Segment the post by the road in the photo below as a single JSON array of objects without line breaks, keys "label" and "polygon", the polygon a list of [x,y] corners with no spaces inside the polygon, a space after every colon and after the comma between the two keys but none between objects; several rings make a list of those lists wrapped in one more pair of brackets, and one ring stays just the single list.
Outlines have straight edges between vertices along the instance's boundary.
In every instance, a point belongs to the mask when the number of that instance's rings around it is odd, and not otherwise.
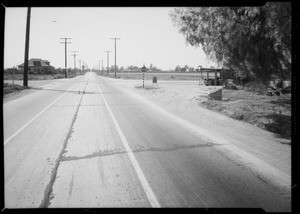
[{"label": "post by the road", "polygon": [[146,68],[144,64],[143,67],[141,69],[143,73],[143,89],[144,87],[144,74],[146,70]]}]

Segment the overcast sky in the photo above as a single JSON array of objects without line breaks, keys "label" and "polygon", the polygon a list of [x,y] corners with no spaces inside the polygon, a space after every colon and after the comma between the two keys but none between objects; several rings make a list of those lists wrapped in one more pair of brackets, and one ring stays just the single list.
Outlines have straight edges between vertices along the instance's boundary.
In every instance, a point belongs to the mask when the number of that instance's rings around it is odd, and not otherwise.
[{"label": "overcast sky", "polygon": [[[107,55],[104,51],[112,51],[109,56],[109,61],[110,65],[114,65],[114,41],[109,38],[116,37],[120,38],[117,42],[117,65],[126,67],[130,65],[143,66],[149,67],[151,63],[156,67],[164,70],[173,69],[178,65],[182,66],[187,65],[193,67],[201,66],[206,67],[215,66],[215,64],[209,60],[201,48],[195,48],[187,44],[183,35],[179,33],[177,28],[174,25],[168,13],[174,8],[164,7],[153,7],[149,8],[141,7],[128,7],[82,8],[84,7],[56,8],[52,7],[46,8],[40,8],[32,7],[31,12],[30,39],[29,58],[39,58],[50,61],[51,65],[57,68],[60,67],[64,68],[65,62],[64,44],[60,44],[62,37],[71,37],[71,43],[67,47],[67,53],[68,67],[74,68],[74,58],[71,51],[78,51],[78,55],[76,58],[76,67],[80,58],[87,64],[89,68],[93,68],[97,66],[100,60],[104,60],[104,68],[107,64]],[[25,35],[27,8],[6,8],[5,21],[5,26],[4,67],[7,68],[19,65],[24,62]]]}]

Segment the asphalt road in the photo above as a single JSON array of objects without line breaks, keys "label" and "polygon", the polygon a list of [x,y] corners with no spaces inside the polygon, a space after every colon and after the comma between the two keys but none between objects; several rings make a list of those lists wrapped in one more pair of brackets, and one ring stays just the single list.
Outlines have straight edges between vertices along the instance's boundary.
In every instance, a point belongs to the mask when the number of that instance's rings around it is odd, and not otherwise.
[{"label": "asphalt road", "polygon": [[263,172],[255,172],[228,152],[225,145],[205,138],[179,123],[147,103],[103,77],[90,73],[82,76],[34,89],[36,92],[4,103],[4,159],[5,181],[5,208],[84,207],[163,207],[240,208],[262,208],[268,211],[291,211],[291,193],[289,181],[277,182],[269,182]]}]

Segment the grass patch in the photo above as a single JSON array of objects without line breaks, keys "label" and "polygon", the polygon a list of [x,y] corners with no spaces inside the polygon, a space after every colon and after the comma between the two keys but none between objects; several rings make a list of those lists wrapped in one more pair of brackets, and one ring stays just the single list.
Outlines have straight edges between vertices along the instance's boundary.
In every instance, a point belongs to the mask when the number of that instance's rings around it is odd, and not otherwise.
[{"label": "grass patch", "polygon": [[[50,80],[54,79],[54,76],[50,75],[40,75],[28,74],[28,80]],[[15,75],[14,76],[14,80],[23,80],[23,74],[17,74]],[[11,75],[4,75],[4,80],[12,80],[13,78],[13,76]]]},{"label": "grass patch", "polygon": [[271,122],[267,124],[263,125],[265,126],[264,128],[269,131],[277,134],[285,138],[290,138],[291,134],[291,116],[287,115],[284,115],[276,113],[272,113],[266,116]]},{"label": "grass patch", "polygon": [[[47,80],[60,79],[65,78],[65,74],[56,74],[48,75],[32,74],[28,74],[28,80]],[[23,74],[15,74],[14,76],[14,80],[23,80]],[[12,80],[13,78],[13,76],[11,75],[4,75],[4,80]],[[75,74],[70,74],[72,73],[68,74],[68,78],[72,78],[75,77]]]},{"label": "grass patch", "polygon": [[29,88],[27,88],[27,87],[14,84],[12,84],[4,83],[3,88],[3,95],[6,95],[17,91],[21,91]]}]

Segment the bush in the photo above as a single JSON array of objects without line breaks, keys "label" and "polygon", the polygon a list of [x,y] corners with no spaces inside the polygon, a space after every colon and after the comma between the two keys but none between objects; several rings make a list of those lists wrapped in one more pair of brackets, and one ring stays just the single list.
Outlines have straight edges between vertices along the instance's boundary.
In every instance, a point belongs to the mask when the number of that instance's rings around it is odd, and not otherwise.
[{"label": "bush", "polygon": [[267,87],[268,88],[266,84],[261,82],[251,82],[249,83],[248,83],[245,85],[246,91],[252,92],[256,92],[260,95],[264,95],[267,91]]}]

